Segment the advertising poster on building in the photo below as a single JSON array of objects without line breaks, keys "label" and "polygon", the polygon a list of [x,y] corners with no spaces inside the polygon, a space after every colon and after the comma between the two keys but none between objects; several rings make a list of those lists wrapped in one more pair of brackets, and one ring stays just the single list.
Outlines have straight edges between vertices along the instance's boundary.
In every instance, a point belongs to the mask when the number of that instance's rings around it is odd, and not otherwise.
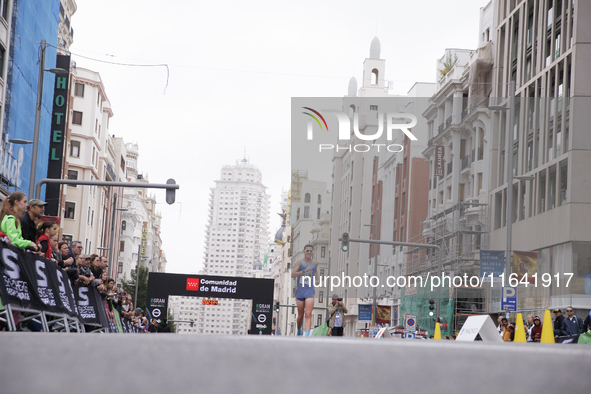
[{"label": "advertising poster on building", "polygon": [[490,281],[491,277],[490,275],[492,274],[494,278],[499,278],[503,274],[504,270],[504,261],[505,251],[485,250],[480,250],[480,277],[483,277],[485,281]]},{"label": "advertising poster on building", "polygon": [[512,273],[517,274],[520,280],[526,275],[528,282],[533,283],[534,279],[532,276],[537,273],[538,251],[513,251],[513,262]]}]

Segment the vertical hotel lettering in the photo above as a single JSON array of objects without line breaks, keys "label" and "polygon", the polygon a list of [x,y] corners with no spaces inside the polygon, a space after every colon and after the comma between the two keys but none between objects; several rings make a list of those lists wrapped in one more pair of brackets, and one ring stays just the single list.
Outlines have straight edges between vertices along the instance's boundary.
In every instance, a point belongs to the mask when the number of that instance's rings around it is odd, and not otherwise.
[{"label": "vertical hotel lettering", "polygon": [[[48,163],[47,178],[58,179],[62,179],[62,173],[63,157],[65,133],[67,120],[67,103],[69,95],[69,84],[70,56],[57,55],[56,62],[56,66],[69,72],[66,74],[57,74],[55,80],[51,130],[49,145],[49,158]],[[45,201],[48,203],[45,211],[47,215],[54,216],[59,216],[60,185],[56,184],[50,184],[46,186],[46,194]]]},{"label": "vertical hotel lettering", "polygon": [[145,257],[146,253],[147,235],[147,222],[143,222],[142,233],[141,238],[140,259],[141,262],[143,262],[147,259]]}]

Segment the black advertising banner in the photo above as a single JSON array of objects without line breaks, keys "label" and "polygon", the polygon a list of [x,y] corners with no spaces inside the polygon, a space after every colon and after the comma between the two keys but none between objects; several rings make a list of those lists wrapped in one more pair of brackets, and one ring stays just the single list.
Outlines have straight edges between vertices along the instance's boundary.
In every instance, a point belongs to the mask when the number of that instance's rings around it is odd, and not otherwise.
[{"label": "black advertising banner", "polygon": [[53,268],[55,269],[55,263],[37,255],[29,252],[23,252],[23,258],[19,260],[21,267],[29,279],[31,290],[36,294],[41,305],[40,310],[56,313],[64,313],[59,294],[58,284],[48,272]]},{"label": "black advertising banner", "polygon": [[41,310],[41,305],[25,271],[22,269],[25,258],[25,253],[22,249],[2,243],[0,243],[0,260],[3,266],[1,278],[0,289],[2,297],[2,301],[4,305],[10,304],[19,307],[36,310]]},{"label": "black advertising banner", "polygon": [[96,289],[79,284],[75,284],[74,291],[77,305],[79,320],[84,324],[90,324],[101,325],[101,321],[99,313],[100,309],[104,311],[102,303],[96,303],[97,300],[95,296]]},{"label": "black advertising banner", "polygon": [[[69,85],[70,55],[57,55],[56,63],[56,67],[68,71],[68,74],[58,74],[55,79],[53,109],[50,139],[49,144],[49,154],[47,178],[62,179],[62,172],[65,131],[67,116],[67,105],[69,94]],[[48,184],[46,187],[46,195],[45,200],[48,204],[45,208],[46,215],[59,216],[60,185],[54,184]]]},{"label": "black advertising banner", "polygon": [[273,279],[215,276],[156,273],[152,272],[149,276],[148,283],[148,309],[151,315],[156,318],[161,318],[167,314],[167,302],[170,295],[182,296],[205,297],[252,300],[251,321],[250,333],[256,335],[261,334],[270,335],[272,331],[271,323],[272,319],[272,308],[274,283]]},{"label": "black advertising banner", "polygon": [[57,290],[59,298],[61,302],[62,312],[67,314],[72,317],[77,317],[78,313],[77,312],[76,302],[69,278],[65,271],[54,264],[47,264],[47,271],[54,283],[57,283]]}]

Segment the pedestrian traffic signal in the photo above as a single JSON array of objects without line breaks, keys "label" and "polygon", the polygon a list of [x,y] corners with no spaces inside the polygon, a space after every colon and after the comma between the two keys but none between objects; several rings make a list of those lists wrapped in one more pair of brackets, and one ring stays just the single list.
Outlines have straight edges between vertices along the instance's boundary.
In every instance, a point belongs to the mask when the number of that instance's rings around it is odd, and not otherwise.
[{"label": "pedestrian traffic signal", "polygon": [[280,309],[280,304],[281,303],[277,302],[275,304],[275,312],[278,313],[279,313]]},{"label": "pedestrian traffic signal", "polygon": [[430,303],[429,307],[430,313],[429,311],[429,316],[433,316],[434,314],[433,310],[435,309],[435,305],[434,307],[435,302],[432,298],[430,301],[429,299],[429,305]]},{"label": "pedestrian traffic signal", "polygon": [[345,232],[342,236],[342,251],[344,252],[348,252],[349,248],[349,234]]}]

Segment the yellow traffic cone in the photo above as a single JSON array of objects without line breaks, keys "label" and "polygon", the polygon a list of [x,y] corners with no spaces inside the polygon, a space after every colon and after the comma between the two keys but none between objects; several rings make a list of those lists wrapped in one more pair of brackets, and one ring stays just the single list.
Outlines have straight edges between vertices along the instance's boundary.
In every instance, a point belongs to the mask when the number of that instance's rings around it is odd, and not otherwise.
[{"label": "yellow traffic cone", "polygon": [[436,340],[440,340],[442,339],[441,336],[440,323],[437,322],[436,325],[435,329],[434,338],[432,338]]},{"label": "yellow traffic cone", "polygon": [[551,310],[545,310],[544,317],[542,332],[541,337],[541,343],[555,343],[551,316],[550,311]]},{"label": "yellow traffic cone", "polygon": [[522,314],[517,312],[516,317],[516,326],[515,331],[514,342],[526,342],[525,329],[523,321]]}]

